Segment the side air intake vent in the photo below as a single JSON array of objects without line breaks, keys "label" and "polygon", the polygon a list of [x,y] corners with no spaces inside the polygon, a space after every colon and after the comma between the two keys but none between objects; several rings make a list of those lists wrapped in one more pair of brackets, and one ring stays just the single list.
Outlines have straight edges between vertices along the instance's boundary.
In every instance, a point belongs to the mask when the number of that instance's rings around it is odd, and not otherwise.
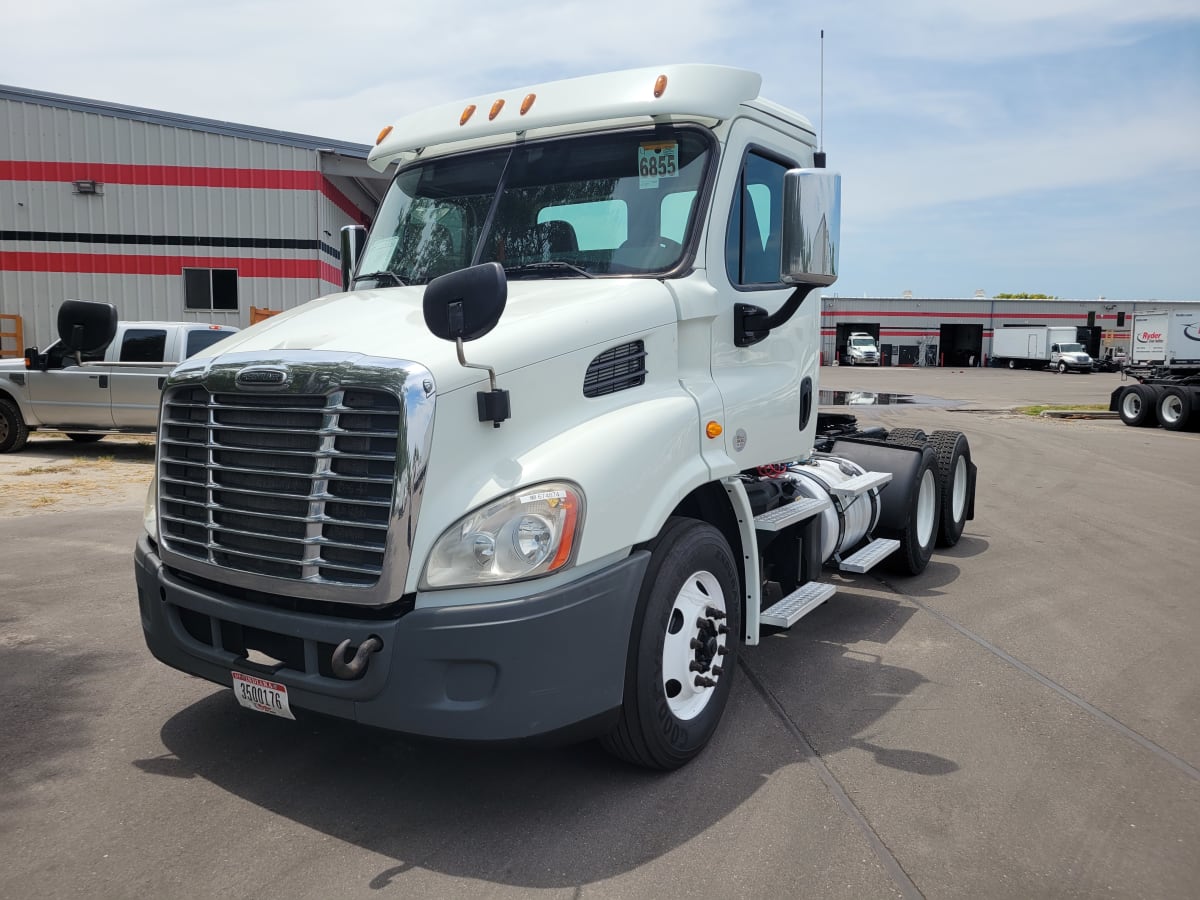
[{"label": "side air intake vent", "polygon": [[583,387],[584,397],[592,398],[643,385],[646,377],[645,359],[646,355],[643,341],[639,340],[612,348],[598,355],[589,365]]}]

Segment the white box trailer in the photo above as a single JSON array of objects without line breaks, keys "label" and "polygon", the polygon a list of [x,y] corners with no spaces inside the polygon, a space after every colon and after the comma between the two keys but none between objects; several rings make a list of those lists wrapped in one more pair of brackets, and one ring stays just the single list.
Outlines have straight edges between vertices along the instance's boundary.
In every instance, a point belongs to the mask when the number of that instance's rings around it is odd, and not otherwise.
[{"label": "white box trailer", "polygon": [[1200,310],[1157,311],[1135,314],[1133,320],[1130,364],[1123,372],[1137,383],[1120,386],[1111,394],[1110,409],[1118,411],[1125,425],[1140,427],[1161,425],[1169,430],[1200,429]]},{"label": "white box trailer", "polygon": [[1079,341],[1077,329],[1073,326],[1013,326],[997,329],[993,336],[993,356],[994,364],[1012,369],[1021,368],[1043,369],[1049,366],[1059,372],[1074,371],[1086,372],[1092,370],[1092,360]]}]

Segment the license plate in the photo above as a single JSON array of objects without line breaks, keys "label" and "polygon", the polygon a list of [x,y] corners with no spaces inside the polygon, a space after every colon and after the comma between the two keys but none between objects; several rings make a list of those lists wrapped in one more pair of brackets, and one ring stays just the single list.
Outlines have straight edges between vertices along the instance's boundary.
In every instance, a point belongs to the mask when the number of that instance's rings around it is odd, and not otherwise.
[{"label": "license plate", "polygon": [[285,685],[237,672],[232,672],[233,688],[236,700],[242,706],[253,710],[294,720],[295,718],[290,709],[287,689]]}]

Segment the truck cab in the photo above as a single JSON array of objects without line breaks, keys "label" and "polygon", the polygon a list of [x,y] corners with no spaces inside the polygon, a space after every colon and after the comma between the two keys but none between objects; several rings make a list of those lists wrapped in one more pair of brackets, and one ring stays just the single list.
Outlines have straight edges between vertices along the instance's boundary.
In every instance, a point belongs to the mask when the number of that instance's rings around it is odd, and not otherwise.
[{"label": "truck cab", "polygon": [[848,336],[846,347],[845,360],[849,365],[880,365],[880,353],[873,336],[869,333],[855,332]]},{"label": "truck cab", "polygon": [[1049,361],[1051,369],[1061,374],[1070,371],[1082,373],[1089,373],[1093,371],[1094,365],[1091,357],[1086,351],[1082,344],[1075,342],[1052,343]]},{"label": "truck cab", "polygon": [[841,180],[822,166],[808,119],[759,97],[759,75],[715,66],[670,66],[591,76],[485,95],[410,116],[383,130],[369,162],[396,175],[364,244],[345,235],[346,291],[281,314],[184,363],[167,379],[160,425],[158,471],[134,559],[143,630],[152,653],[169,665],[231,687],[240,705],[287,718],[306,708],[407,733],[479,741],[598,735],[610,751],[638,765],[674,769],[701,751],[720,720],[741,647],[757,645],[765,627],[789,627],[834,594],[822,566],[861,573],[887,557],[907,573],[923,570],[937,542],[954,543],[973,512],[974,470],[963,434],[859,434],[852,420],[824,421],[817,411],[821,304],[808,295],[837,279]]}]

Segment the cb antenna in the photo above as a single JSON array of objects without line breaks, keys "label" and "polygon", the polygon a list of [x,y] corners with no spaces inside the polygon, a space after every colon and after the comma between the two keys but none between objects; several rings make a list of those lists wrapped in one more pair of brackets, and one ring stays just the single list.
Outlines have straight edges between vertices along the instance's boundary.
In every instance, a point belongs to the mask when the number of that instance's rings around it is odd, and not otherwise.
[{"label": "cb antenna", "polygon": [[814,168],[826,168],[826,154],[823,148],[824,113],[823,104],[824,44],[824,30],[820,29],[820,56],[819,79],[819,107],[820,111],[819,122],[819,132],[818,136],[819,142],[818,150],[814,155]]}]

